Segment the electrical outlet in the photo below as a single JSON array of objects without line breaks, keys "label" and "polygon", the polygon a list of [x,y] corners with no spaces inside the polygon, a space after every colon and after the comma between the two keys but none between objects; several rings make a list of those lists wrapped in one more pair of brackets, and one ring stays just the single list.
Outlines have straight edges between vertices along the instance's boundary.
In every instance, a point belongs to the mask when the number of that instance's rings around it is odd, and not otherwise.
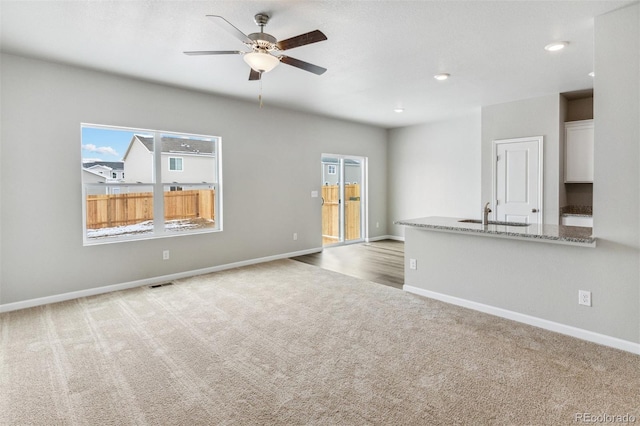
[{"label": "electrical outlet", "polygon": [[297,233],[293,233],[293,240],[297,240],[298,239],[298,235]]},{"label": "electrical outlet", "polygon": [[413,270],[417,270],[417,260],[415,259],[410,259],[409,262],[409,268]]},{"label": "electrical outlet", "polygon": [[170,251],[168,250],[164,250],[162,254],[163,261],[164,260],[169,260],[170,256]]},{"label": "electrical outlet", "polygon": [[579,290],[579,298],[578,302],[580,305],[591,306],[591,292],[589,291]]}]

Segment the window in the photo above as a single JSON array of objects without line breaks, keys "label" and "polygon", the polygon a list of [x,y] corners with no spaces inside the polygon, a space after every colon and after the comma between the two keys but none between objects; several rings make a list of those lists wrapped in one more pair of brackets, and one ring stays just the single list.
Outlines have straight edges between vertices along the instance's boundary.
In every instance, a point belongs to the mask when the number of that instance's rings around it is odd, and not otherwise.
[{"label": "window", "polygon": [[335,175],[336,173],[336,166],[334,165],[328,165],[327,170],[329,175]]},{"label": "window", "polygon": [[[181,134],[142,129],[120,128],[96,125],[81,124],[83,212],[83,232],[85,245],[217,231],[221,230],[220,137],[189,134]],[[114,170],[109,179],[94,169],[98,165],[106,166]]]},{"label": "window", "polygon": [[172,171],[182,171],[183,169],[183,159],[179,157],[169,157],[169,170]]}]

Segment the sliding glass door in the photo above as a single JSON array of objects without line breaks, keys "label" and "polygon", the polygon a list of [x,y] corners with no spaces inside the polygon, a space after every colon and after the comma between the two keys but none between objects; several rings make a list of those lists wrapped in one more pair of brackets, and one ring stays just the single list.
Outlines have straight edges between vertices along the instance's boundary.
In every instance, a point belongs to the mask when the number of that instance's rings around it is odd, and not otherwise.
[{"label": "sliding glass door", "polygon": [[322,159],[322,229],[323,245],[330,245],[362,241],[364,237],[363,233],[365,216],[364,189],[366,158],[360,157],[323,154]]}]

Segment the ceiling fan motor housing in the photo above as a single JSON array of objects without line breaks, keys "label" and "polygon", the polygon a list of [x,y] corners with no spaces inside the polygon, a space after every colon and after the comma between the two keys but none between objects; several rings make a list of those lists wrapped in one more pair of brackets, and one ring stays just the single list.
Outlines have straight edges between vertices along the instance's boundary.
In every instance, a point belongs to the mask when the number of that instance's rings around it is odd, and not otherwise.
[{"label": "ceiling fan motor housing", "polygon": [[261,32],[259,33],[253,33],[246,36],[253,41],[258,48],[263,49],[269,51],[276,50],[277,39],[268,33]]}]

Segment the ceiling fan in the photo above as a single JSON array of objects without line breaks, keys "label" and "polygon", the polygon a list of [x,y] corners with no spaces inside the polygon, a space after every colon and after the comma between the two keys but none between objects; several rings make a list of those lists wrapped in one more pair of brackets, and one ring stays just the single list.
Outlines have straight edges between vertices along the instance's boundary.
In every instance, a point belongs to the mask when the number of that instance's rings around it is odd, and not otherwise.
[{"label": "ceiling fan", "polygon": [[264,32],[264,27],[270,18],[268,14],[260,13],[254,16],[255,23],[260,27],[260,32],[246,35],[220,15],[206,15],[250,48],[248,52],[235,50],[227,51],[184,51],[185,55],[217,55],[236,54],[243,55],[243,59],[251,68],[249,80],[260,80],[262,73],[269,72],[281,62],[318,75],[323,74],[327,69],[289,56],[278,54],[281,52],[290,49],[326,40],[328,39],[321,31],[317,30],[296,36],[279,42],[274,36]]}]

